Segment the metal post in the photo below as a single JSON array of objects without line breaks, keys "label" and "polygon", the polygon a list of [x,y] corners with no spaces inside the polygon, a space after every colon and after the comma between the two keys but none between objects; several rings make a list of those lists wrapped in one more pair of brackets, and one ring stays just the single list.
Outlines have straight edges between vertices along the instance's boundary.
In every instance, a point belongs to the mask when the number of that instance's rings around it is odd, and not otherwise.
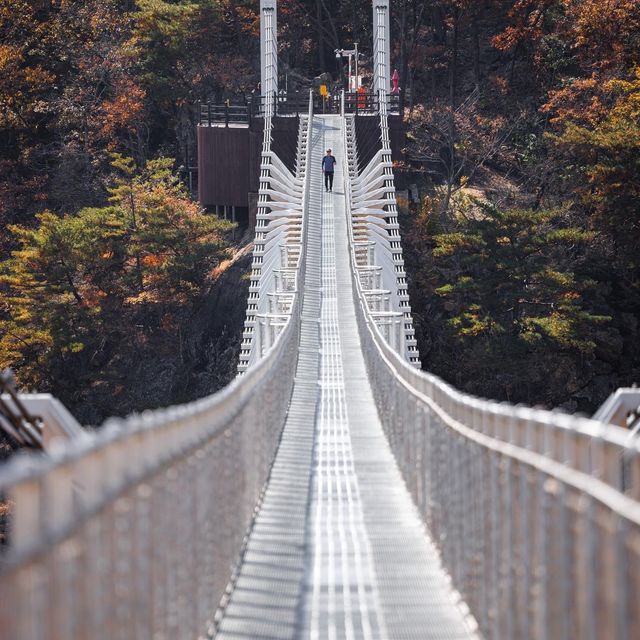
[{"label": "metal post", "polygon": [[355,50],[355,85],[354,90],[357,94],[357,92],[359,88],[358,69],[358,43],[356,42],[354,46]]},{"label": "metal post", "polygon": [[260,26],[261,48],[261,93],[267,100],[271,92],[277,89],[277,5],[276,0],[260,0]]},{"label": "metal post", "polygon": [[389,83],[390,79],[390,32],[389,9],[389,0],[376,0],[373,4],[373,12],[374,56],[373,62],[374,68],[374,91],[378,96],[381,89],[387,94],[390,89]]}]

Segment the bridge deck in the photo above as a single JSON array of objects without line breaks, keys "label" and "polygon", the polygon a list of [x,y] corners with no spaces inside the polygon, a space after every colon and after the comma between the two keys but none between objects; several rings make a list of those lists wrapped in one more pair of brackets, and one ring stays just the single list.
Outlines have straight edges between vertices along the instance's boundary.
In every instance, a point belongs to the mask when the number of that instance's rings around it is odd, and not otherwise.
[{"label": "bridge deck", "polygon": [[303,308],[301,348],[290,410],[268,487],[251,535],[237,582],[221,621],[217,637],[221,640],[295,638],[379,638],[454,639],[472,637],[470,625],[450,585],[434,546],[426,533],[400,475],[378,419],[361,352],[350,279],[342,174],[337,170],[333,194],[324,193],[319,160],[328,146],[332,148],[339,164],[345,157],[338,116],[316,116],[313,123],[308,257]]}]

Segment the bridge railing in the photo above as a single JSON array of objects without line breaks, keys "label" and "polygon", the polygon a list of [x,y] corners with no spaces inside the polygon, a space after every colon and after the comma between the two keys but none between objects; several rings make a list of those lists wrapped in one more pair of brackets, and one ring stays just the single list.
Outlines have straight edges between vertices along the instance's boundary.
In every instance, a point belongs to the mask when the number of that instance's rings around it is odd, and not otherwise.
[{"label": "bridge railing", "polygon": [[210,101],[198,103],[199,115],[199,125],[204,126],[220,126],[238,124],[250,124],[254,118],[263,117],[269,109],[272,116],[293,116],[306,115],[308,110],[308,92],[274,92],[268,95],[253,94],[245,97],[238,102],[225,101],[219,103]]},{"label": "bridge railing", "polygon": [[[380,100],[379,95],[374,92],[346,92],[344,102],[344,113],[350,113],[356,115],[378,115],[380,111]],[[389,113],[398,115],[401,102],[400,97],[400,93],[387,93],[385,100],[388,106]]]},{"label": "bridge railing", "polygon": [[[459,392],[440,379],[414,368],[385,341],[369,308],[357,270],[356,244],[350,227],[352,279],[362,346],[381,421],[406,483],[423,518],[438,545],[454,584],[478,621],[482,634],[494,638],[640,638],[640,444],[629,440],[624,430],[579,417],[486,401]],[[345,193],[349,192],[351,178],[345,167]]]},{"label": "bridge railing", "polygon": [[200,115],[199,122],[199,126],[215,126],[244,125],[248,126],[250,124],[252,115],[252,109],[250,104],[235,104],[225,103],[219,104],[211,102],[199,103],[199,111]]},{"label": "bridge railing", "polygon": [[0,558],[0,627],[7,638],[83,639],[104,637],[151,638],[199,637],[213,622],[213,615],[223,594],[275,453],[292,386],[296,358],[299,326],[296,313],[266,357],[242,377],[214,396],[187,405],[108,422],[89,443],[63,448],[47,457],[19,456],[0,471],[0,492],[9,498],[12,508],[9,544]]},{"label": "bridge railing", "polygon": [[8,499],[12,514],[8,543],[0,552],[0,627],[3,637],[15,639],[84,640],[91,638],[131,638],[137,640],[208,637],[216,627],[214,615],[230,581],[272,464],[290,399],[298,350],[302,293],[304,282],[306,225],[301,224],[302,248],[297,269],[291,274],[294,293],[287,299],[288,313],[273,343],[256,363],[218,394],[189,404],[108,421],[92,438],[54,446],[49,456],[19,455],[0,470],[0,494]]},{"label": "bridge railing", "polygon": [[349,174],[349,221],[355,244],[359,248],[357,265],[360,282],[367,281],[366,294],[370,301],[369,310],[376,317],[379,327],[383,328],[388,341],[412,363],[418,367],[419,361],[415,338],[398,224],[392,158],[387,117],[388,107],[384,91],[380,91],[377,104],[380,111],[375,118],[363,118],[369,125],[365,128],[358,129],[358,119],[347,113],[346,102],[347,94],[342,94],[341,112],[344,116],[344,137],[347,165],[345,169]]},{"label": "bridge railing", "polygon": [[284,318],[289,312],[289,300],[297,291],[297,279],[303,254],[304,210],[306,206],[308,175],[307,169],[310,150],[309,128],[313,111],[312,95],[308,95],[307,118],[298,118],[298,146],[295,162],[295,174],[285,165],[272,148],[272,117],[265,117],[265,129],[260,171],[260,184],[254,243],[253,259],[246,318],[238,367],[239,372],[244,372],[255,361],[261,357],[281,328]]}]

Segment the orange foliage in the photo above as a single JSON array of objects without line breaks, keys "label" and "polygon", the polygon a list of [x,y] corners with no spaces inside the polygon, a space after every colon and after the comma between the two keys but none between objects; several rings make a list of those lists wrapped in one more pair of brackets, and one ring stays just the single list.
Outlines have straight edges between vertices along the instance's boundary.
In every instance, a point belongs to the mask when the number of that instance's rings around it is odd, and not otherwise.
[{"label": "orange foliage", "polygon": [[0,125],[20,126],[24,124],[29,115],[40,109],[44,108],[45,104],[39,104],[37,96],[48,90],[55,80],[55,76],[38,64],[30,66],[26,63],[24,48],[13,44],[6,44],[0,43]]},{"label": "orange foliage", "polygon": [[614,66],[638,63],[638,35],[640,31],[640,3],[636,0],[563,0],[565,11],[572,20],[572,37],[576,48],[581,49],[581,54],[597,68],[605,68]]},{"label": "orange foliage", "polygon": [[[260,34],[260,28],[259,15],[254,11],[246,7],[238,6],[235,11],[240,19],[242,31],[247,34],[258,38]],[[279,12],[282,13],[284,7],[279,7]]]},{"label": "orange foliage", "polygon": [[543,111],[554,113],[552,121],[559,122],[569,119],[587,125],[597,123],[606,113],[608,108],[598,93],[602,85],[595,74],[589,78],[576,80],[562,88],[551,92],[547,103],[542,107]]},{"label": "orange foliage", "polygon": [[582,126],[593,127],[606,118],[613,105],[613,95],[610,84],[613,79],[633,76],[633,69],[638,63],[638,35],[640,31],[640,3],[635,0],[563,0],[563,5],[571,26],[565,36],[578,56],[586,77],[571,80],[549,93],[549,99],[543,110],[553,114],[552,122],[562,125],[567,122]]},{"label": "orange foliage", "polygon": [[142,257],[141,261],[144,266],[153,268],[162,266],[165,263],[166,259],[159,255],[146,255]]},{"label": "orange foliage", "polygon": [[509,16],[513,19],[514,24],[510,25],[500,34],[494,37],[492,42],[493,46],[502,51],[511,50],[525,40],[535,41],[543,35],[543,23],[546,12],[557,0],[517,0],[509,12]]},{"label": "orange foliage", "polygon": [[146,92],[129,78],[121,77],[115,83],[113,89],[114,97],[103,102],[100,109],[99,120],[103,123],[100,132],[103,137],[112,140],[116,138],[118,133],[125,131],[132,133],[140,123],[144,113]]}]

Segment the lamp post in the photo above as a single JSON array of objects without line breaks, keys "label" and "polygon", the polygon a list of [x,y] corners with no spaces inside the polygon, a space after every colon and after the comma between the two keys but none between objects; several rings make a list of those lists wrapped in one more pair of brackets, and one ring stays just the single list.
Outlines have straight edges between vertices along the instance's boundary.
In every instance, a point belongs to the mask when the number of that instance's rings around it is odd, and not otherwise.
[{"label": "lamp post", "polygon": [[[354,49],[349,50],[343,49],[335,49],[336,59],[340,59],[343,57],[348,57],[348,91],[357,91],[358,87],[358,43],[354,43]],[[355,73],[352,77],[352,57],[354,60],[354,69]]]}]

